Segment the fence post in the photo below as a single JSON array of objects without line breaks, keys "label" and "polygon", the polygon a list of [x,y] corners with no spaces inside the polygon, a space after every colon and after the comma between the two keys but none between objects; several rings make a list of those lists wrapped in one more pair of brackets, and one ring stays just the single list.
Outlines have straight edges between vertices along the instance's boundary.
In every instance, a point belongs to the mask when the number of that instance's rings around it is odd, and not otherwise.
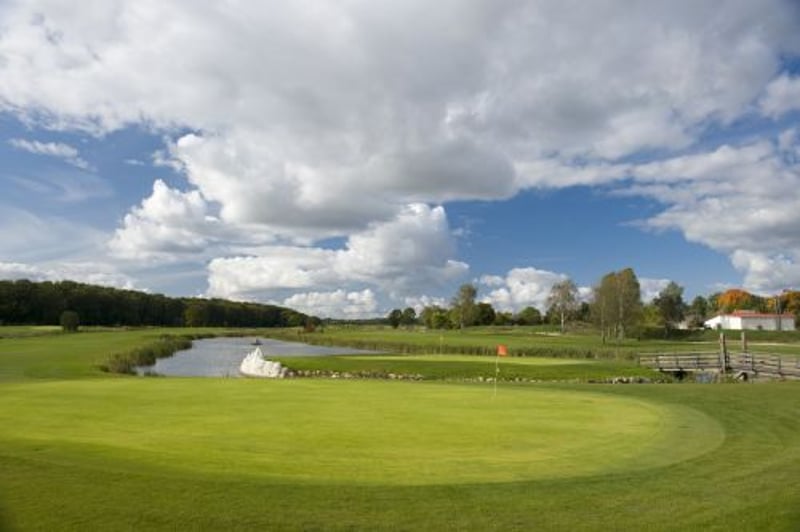
[{"label": "fence post", "polygon": [[743,353],[748,353],[748,347],[746,334],[745,330],[741,330],[741,348]]},{"label": "fence post", "polygon": [[720,362],[720,372],[723,377],[726,373],[727,367],[727,351],[726,340],[724,332],[720,332],[720,340],[719,338],[720,350],[719,354]]}]

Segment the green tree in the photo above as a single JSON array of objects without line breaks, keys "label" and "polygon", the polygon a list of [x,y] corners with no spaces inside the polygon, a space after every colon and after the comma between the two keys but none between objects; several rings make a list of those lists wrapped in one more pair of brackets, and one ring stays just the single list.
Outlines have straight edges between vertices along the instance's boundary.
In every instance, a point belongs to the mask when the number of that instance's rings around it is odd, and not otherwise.
[{"label": "green tree", "polygon": [[665,336],[669,336],[669,331],[675,328],[680,321],[683,320],[686,306],[682,296],[684,289],[674,282],[671,281],[658,295],[653,302],[662,317],[665,330]]},{"label": "green tree", "polygon": [[708,316],[710,309],[710,305],[707,299],[702,296],[698,295],[692,301],[688,309],[688,313],[690,320],[690,326],[695,327],[703,327],[703,325]]},{"label": "green tree", "polygon": [[406,327],[410,327],[416,324],[417,320],[417,317],[415,309],[411,307],[406,307],[402,312],[400,320],[400,324],[404,325]]},{"label": "green tree", "polygon": [[566,329],[566,323],[568,319],[572,317],[579,308],[578,291],[577,287],[572,280],[567,279],[553,285],[547,300],[548,312],[553,314],[558,317],[560,325],[560,330],[563,334]]},{"label": "green tree", "polygon": [[436,305],[425,306],[420,315],[420,319],[425,326],[430,329],[437,329],[448,328],[450,324],[447,310]]},{"label": "green tree", "polygon": [[205,327],[209,325],[209,319],[210,315],[209,308],[209,303],[210,302],[198,299],[194,299],[187,302],[184,312],[184,322],[187,327]]},{"label": "green tree", "polygon": [[77,332],[79,327],[79,317],[78,313],[72,310],[66,310],[61,313],[59,321],[63,331],[66,332]]},{"label": "green tree", "polygon": [[476,304],[475,316],[475,323],[479,325],[492,325],[494,322],[496,317],[496,313],[494,309],[490,303],[483,302]]},{"label": "green tree", "polygon": [[516,316],[515,320],[517,324],[522,325],[539,325],[542,321],[542,316],[540,311],[534,307],[530,306],[527,306],[519,312]]},{"label": "green tree", "polygon": [[476,316],[476,306],[475,301],[477,294],[477,288],[473,285],[468,283],[460,286],[458,292],[452,302],[452,307],[451,314],[454,325],[459,328],[463,328],[474,324]]},{"label": "green tree", "polygon": [[593,315],[595,323],[599,326],[604,343],[609,338],[623,339],[639,324],[642,314],[641,290],[637,277],[630,267],[617,272],[612,272],[605,275],[594,289]]},{"label": "green tree", "polygon": [[494,325],[501,326],[505,326],[514,324],[514,315],[510,312],[496,312],[495,315]]},{"label": "green tree", "polygon": [[402,310],[396,308],[391,311],[387,317],[388,322],[392,328],[398,328],[401,323],[403,318],[403,314]]}]

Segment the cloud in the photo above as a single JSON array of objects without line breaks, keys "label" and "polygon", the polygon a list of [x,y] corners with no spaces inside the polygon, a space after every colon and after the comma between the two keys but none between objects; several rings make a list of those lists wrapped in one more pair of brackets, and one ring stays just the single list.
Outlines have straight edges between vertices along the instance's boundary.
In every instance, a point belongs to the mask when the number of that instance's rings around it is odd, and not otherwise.
[{"label": "cloud", "polygon": [[93,263],[62,263],[55,265],[37,265],[9,262],[0,262],[0,279],[16,280],[23,279],[34,281],[55,281],[70,280],[90,284],[114,287],[124,289],[136,289],[133,279],[110,266]]},{"label": "cloud", "polygon": [[651,6],[598,2],[574,8],[557,1],[441,2],[433,6],[420,0],[384,3],[354,2],[321,6],[318,2],[230,7],[223,3],[202,7],[181,0],[116,2],[91,10],[63,10],[57,3],[13,4],[3,11],[0,39],[0,101],[3,109],[54,128],[81,129],[100,134],[137,123],[162,132],[193,131],[177,138],[159,159],[184,170],[190,183],[208,200],[220,204],[220,217],[227,222],[263,224],[286,237],[321,238],[360,231],[373,222],[390,220],[406,203],[507,198],[529,185],[569,186],[573,175],[530,177],[531,166],[575,160],[612,161],[646,150],[679,150],[691,144],[702,129],[741,118],[780,70],[782,55],[800,50],[795,23],[796,7],[780,0],[729,3],[724,8],[687,1]]},{"label": "cloud", "polygon": [[[754,260],[741,259],[743,253],[797,262],[797,142],[787,135],[776,143],[761,141],[703,149],[699,141],[759,113],[775,119],[797,108],[797,77],[784,72],[783,59],[800,53],[797,4],[783,0],[644,3],[495,0],[427,2],[420,0],[330,3],[307,1],[237,5],[170,0],[112,1],[83,10],[67,9],[54,0],[6,5],[0,14],[0,109],[37,126],[103,135],[133,124],[164,135],[167,140],[152,162],[184,174],[187,187],[177,191],[156,180],[152,194],[130,209],[110,243],[116,256],[154,261],[208,260],[210,293],[240,297],[286,288],[324,293],[340,283],[346,293],[370,288],[403,298],[464,274],[439,203],[462,200],[498,200],[535,187],[600,186],[661,201],[665,209],[641,224],[653,230],[680,230],[687,238],[727,254],[753,283],[769,284]],[[526,302],[540,305],[546,282],[514,280],[492,286],[497,301],[510,308]],[[16,139],[17,147],[82,164],[77,150],[66,145]],[[318,242],[333,236],[347,242],[340,250],[322,247]]]},{"label": "cloud", "polygon": [[332,292],[319,292],[297,293],[283,301],[283,305],[311,315],[322,317],[342,317],[352,319],[368,318],[374,316],[379,307],[374,293],[371,289],[349,292],[340,289]]},{"label": "cloud", "polygon": [[553,285],[569,278],[565,274],[557,273],[531,267],[511,269],[503,278],[496,276],[485,276],[480,279],[480,284],[491,288],[490,292],[481,298],[484,301],[490,303],[498,310],[516,312],[528,306],[532,306],[544,312],[547,306],[546,302]]},{"label": "cloud", "polygon": [[619,192],[650,197],[664,203],[666,209],[641,223],[644,227],[656,230],[678,229],[691,241],[699,243],[730,256],[733,265],[745,275],[745,287],[758,291],[778,290],[788,283],[793,284],[800,282],[795,272],[800,261],[800,213],[797,208],[800,203],[800,160],[795,155],[800,148],[794,129],[779,134],[776,142],[759,141],[739,146],[724,146],[712,152],[680,157],[636,167],[631,170],[635,182]]},{"label": "cloud", "polygon": [[211,243],[219,225],[218,221],[209,214],[207,203],[198,191],[192,191],[184,193],[169,187],[161,179],[154,182],[152,194],[125,216],[122,227],[117,230],[109,243],[109,247],[113,254],[122,258],[142,260],[154,259],[169,260],[182,255],[204,253]]},{"label": "cloud", "polygon": [[398,297],[415,294],[428,288],[440,287],[466,274],[468,266],[451,258],[456,250],[443,207],[431,207],[421,204],[407,205],[393,220],[371,224],[366,230],[349,236],[343,249],[328,249],[317,247],[283,246],[265,246],[259,249],[259,255],[214,258],[209,264],[209,295],[239,299],[254,298],[271,298],[281,289],[308,290],[340,285],[345,291],[363,290],[365,286],[380,288],[382,292]]},{"label": "cloud", "polygon": [[639,278],[640,290],[643,303],[651,303],[659,294],[671,281],[667,279],[661,279]]},{"label": "cloud", "polygon": [[73,147],[63,143],[32,141],[19,138],[15,138],[8,141],[10,145],[17,149],[29,152],[30,153],[44,155],[62,159],[71,165],[84,170],[88,170],[91,168],[88,162],[81,158],[77,149]]},{"label": "cloud", "polygon": [[800,109],[800,76],[791,76],[787,74],[783,74],[771,82],[766,88],[765,93],[759,103],[761,110],[765,115],[776,118],[791,111]]}]

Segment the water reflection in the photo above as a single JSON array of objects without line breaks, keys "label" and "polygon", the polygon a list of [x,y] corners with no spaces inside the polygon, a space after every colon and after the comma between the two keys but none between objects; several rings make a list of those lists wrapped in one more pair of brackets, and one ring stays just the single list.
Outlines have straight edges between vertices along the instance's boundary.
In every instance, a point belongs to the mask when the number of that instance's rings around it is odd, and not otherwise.
[{"label": "water reflection", "polygon": [[274,355],[283,357],[300,356],[327,356],[341,354],[373,353],[373,352],[354,349],[316,346],[306,344],[251,337],[243,337],[195,340],[191,349],[177,352],[172,357],[160,359],[152,366],[138,368],[139,374],[151,372],[167,376],[239,377],[239,367],[244,357],[258,344],[263,354],[268,357]]}]

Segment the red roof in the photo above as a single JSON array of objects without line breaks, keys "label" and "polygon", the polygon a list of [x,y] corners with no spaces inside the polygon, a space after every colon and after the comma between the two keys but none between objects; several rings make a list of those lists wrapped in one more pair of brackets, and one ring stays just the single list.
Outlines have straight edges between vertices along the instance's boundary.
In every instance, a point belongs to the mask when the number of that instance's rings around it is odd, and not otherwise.
[{"label": "red roof", "polygon": [[738,310],[733,312],[729,315],[737,317],[746,318],[750,317],[755,318],[775,318],[779,317],[784,318],[794,318],[794,314],[784,313],[779,315],[774,313],[761,313],[754,311],[742,310]]}]

